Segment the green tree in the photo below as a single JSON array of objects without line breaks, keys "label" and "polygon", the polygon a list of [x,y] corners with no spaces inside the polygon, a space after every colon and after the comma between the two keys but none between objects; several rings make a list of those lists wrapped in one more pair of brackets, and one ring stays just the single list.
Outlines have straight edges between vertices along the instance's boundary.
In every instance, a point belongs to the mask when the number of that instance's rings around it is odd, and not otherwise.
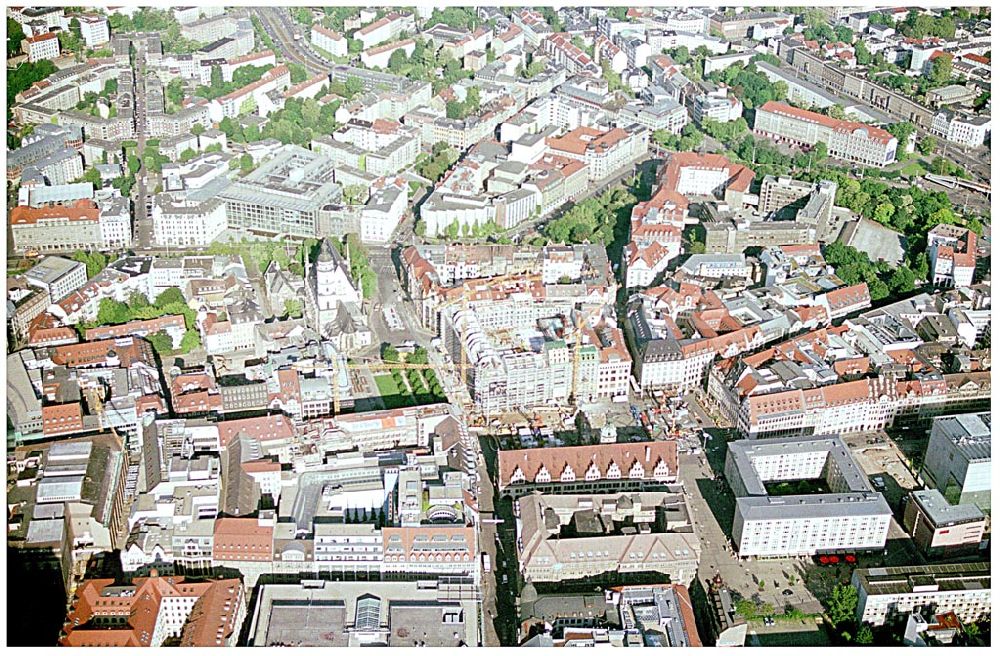
[{"label": "green tree", "polygon": [[87,278],[92,278],[105,269],[108,263],[108,257],[102,253],[96,251],[92,252],[86,252],[81,250],[74,253],[71,257],[73,260],[84,264],[87,269]]},{"label": "green tree", "polygon": [[180,346],[180,352],[186,354],[200,347],[201,345],[200,335],[198,331],[194,329],[187,329],[183,337]]},{"label": "green tree", "polygon": [[134,291],[129,295],[127,303],[130,313],[133,314],[141,309],[151,307],[151,304],[146,295],[138,291]]},{"label": "green tree", "polygon": [[395,74],[400,74],[407,69],[409,60],[404,50],[405,49],[398,49],[391,54],[388,64],[388,69]]},{"label": "green tree", "polygon": [[952,56],[945,54],[931,60],[930,70],[928,74],[928,78],[931,84],[937,86],[946,84],[951,79],[952,71]]},{"label": "green tree", "polygon": [[161,330],[146,337],[147,341],[149,341],[156,353],[162,356],[171,353],[173,350],[173,341],[169,334]]},{"label": "green tree", "polygon": [[292,16],[296,22],[308,26],[313,24],[313,16],[311,11],[304,7],[296,7],[291,9]]},{"label": "green tree", "polygon": [[184,84],[182,78],[173,78],[167,85],[165,93],[168,101],[177,107],[179,107],[184,98]]},{"label": "green tree", "polygon": [[303,309],[302,302],[297,299],[286,299],[284,306],[284,312],[286,317],[291,318],[301,318],[303,314]]},{"label": "green tree", "polygon": [[248,172],[253,169],[254,164],[252,156],[248,153],[246,153],[241,156],[240,161],[240,168],[244,173]]},{"label": "green tree", "polygon": [[390,344],[385,344],[382,349],[381,357],[384,362],[395,363],[401,362],[398,350]]},{"label": "green tree", "polygon": [[132,318],[128,305],[110,298],[102,298],[98,306],[97,325],[115,325],[129,322]]},{"label": "green tree", "polygon": [[856,589],[853,585],[845,584],[838,584],[833,590],[830,596],[826,599],[827,609],[827,614],[831,622],[835,627],[845,623],[852,622],[855,618],[858,601],[858,593]]},{"label": "green tree", "polygon": [[855,56],[858,66],[865,66],[870,65],[873,58],[862,40],[858,40],[855,46]]},{"label": "green tree", "polygon": [[26,37],[20,24],[12,18],[7,17],[7,28],[8,32],[7,39],[7,47],[8,59],[21,54],[21,43]]},{"label": "green tree", "polygon": [[867,623],[860,625],[854,640],[858,645],[870,645],[873,643],[874,639],[873,633],[871,627]]},{"label": "green tree", "polygon": [[917,150],[923,155],[928,156],[933,152],[937,145],[934,137],[927,135],[920,139],[917,144]]},{"label": "green tree", "polygon": [[173,304],[179,303],[182,304],[186,304],[186,301],[180,289],[176,287],[170,287],[159,294],[154,301],[154,306],[161,310]]},{"label": "green tree", "polygon": [[298,84],[309,79],[309,75],[307,69],[301,64],[294,62],[287,63],[289,69],[291,84]]},{"label": "green tree", "polygon": [[846,116],[844,108],[840,104],[835,104],[830,106],[827,110],[827,114],[832,118],[840,120],[844,120]]}]

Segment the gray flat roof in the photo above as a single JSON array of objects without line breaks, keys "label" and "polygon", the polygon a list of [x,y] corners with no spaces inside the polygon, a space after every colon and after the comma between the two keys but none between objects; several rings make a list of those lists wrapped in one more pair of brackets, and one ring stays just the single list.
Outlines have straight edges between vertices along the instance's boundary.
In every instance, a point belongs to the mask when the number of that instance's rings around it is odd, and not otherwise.
[{"label": "gray flat roof", "polygon": [[963,504],[953,505],[949,504],[940,491],[936,489],[914,490],[912,497],[936,527],[941,527],[978,521],[986,518],[983,513],[975,504]]},{"label": "gray flat roof", "polygon": [[849,516],[891,515],[892,511],[882,495],[874,492],[852,494],[830,494],[798,495],[774,497],[766,496],[741,497],[736,500],[740,515],[747,520],[768,520],[794,518],[819,518]]},{"label": "gray flat roof", "polygon": [[972,563],[924,565],[862,569],[854,570],[859,582],[869,595],[889,595],[908,594],[914,592],[914,588],[920,586],[933,586],[942,591],[967,591],[991,589],[990,563],[976,562]]},{"label": "gray flat roof", "polygon": [[767,492],[764,483],[753,464],[753,459],[757,457],[768,457],[825,451],[838,468],[851,493],[870,493],[872,489],[867,478],[850,453],[849,449],[840,437],[835,435],[777,438],[733,441],[727,446],[749,496],[767,497]]},{"label": "gray flat roof", "polygon": [[950,440],[961,453],[970,460],[991,459],[991,412],[986,412],[957,415],[935,418],[931,433],[940,433]]}]

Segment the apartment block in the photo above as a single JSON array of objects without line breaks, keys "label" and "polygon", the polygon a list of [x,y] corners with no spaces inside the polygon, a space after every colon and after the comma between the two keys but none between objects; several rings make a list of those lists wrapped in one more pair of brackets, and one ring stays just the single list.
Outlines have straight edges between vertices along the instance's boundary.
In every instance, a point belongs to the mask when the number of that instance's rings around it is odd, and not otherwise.
[{"label": "apartment block", "polygon": [[77,17],[80,27],[81,36],[87,48],[94,49],[110,42],[110,33],[108,21],[105,17],[97,14],[82,14]]},{"label": "apartment block", "polygon": [[310,39],[312,44],[336,57],[346,57],[348,54],[348,48],[347,39],[341,34],[318,24],[312,26],[310,34]]},{"label": "apartment block", "polygon": [[932,281],[935,285],[950,287],[965,287],[972,284],[977,256],[977,235],[970,230],[957,226],[942,224],[932,229],[927,236],[928,245],[927,249]]},{"label": "apartment block", "polygon": [[408,13],[390,13],[382,18],[367,25],[358,30],[353,34],[353,38],[362,42],[364,50],[397,38],[405,32],[412,32],[416,29],[413,15]]},{"label": "apartment block", "polygon": [[21,41],[22,50],[28,57],[28,61],[32,63],[36,63],[43,60],[50,60],[58,58],[60,54],[60,48],[58,38],[56,32],[47,32],[34,36],[30,36]]},{"label": "apartment block", "polygon": [[[740,558],[790,557],[839,552],[880,550],[885,546],[892,512],[882,495],[874,492],[864,472],[854,460],[847,446],[838,436],[818,436],[729,442],[724,473],[737,499],[732,534]],[[766,485],[782,482],[823,479],[830,492],[784,496],[771,494]]]}]

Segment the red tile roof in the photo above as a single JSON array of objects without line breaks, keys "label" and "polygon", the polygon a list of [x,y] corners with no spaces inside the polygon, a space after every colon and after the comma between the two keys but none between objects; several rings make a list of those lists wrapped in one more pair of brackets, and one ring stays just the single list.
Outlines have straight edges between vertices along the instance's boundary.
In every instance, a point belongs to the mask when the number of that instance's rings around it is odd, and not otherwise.
[{"label": "red tile roof", "polygon": [[808,122],[819,124],[841,133],[849,133],[859,129],[865,130],[870,139],[884,143],[889,143],[894,137],[885,130],[860,122],[835,119],[826,115],[794,107],[787,104],[775,101],[769,101],[762,106],[758,110]]},{"label": "red tile roof", "polygon": [[217,519],[214,527],[213,560],[244,561],[266,562],[272,560],[273,526],[267,525],[261,525],[257,518],[235,518],[227,517]]},{"label": "red tile roof", "polygon": [[607,444],[580,446],[556,447],[502,451],[499,455],[499,485],[502,490],[509,486],[516,472],[520,471],[528,483],[533,482],[543,467],[548,473],[552,482],[558,482],[566,469],[571,470],[577,481],[584,481],[590,470],[596,471],[598,479],[607,479],[610,467],[615,464],[623,479],[628,478],[629,473],[637,462],[642,466],[645,478],[654,478],[654,471],[662,462],[666,467],[666,475],[659,478],[663,480],[676,479],[678,462],[678,449],[676,441],[668,440],[637,444]]}]

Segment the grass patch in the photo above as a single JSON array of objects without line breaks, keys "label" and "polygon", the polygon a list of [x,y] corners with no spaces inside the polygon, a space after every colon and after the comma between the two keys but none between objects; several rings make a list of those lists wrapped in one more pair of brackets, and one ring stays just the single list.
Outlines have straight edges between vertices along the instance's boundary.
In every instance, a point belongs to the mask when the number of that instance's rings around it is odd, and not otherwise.
[{"label": "grass patch", "polygon": [[925,174],[926,170],[921,163],[919,159],[910,162],[900,170],[900,174],[904,176],[913,177],[921,176]]},{"label": "grass patch", "polygon": [[391,374],[383,374],[374,376],[377,387],[386,409],[394,409],[418,405],[416,399],[406,390],[400,388],[395,379]]}]

